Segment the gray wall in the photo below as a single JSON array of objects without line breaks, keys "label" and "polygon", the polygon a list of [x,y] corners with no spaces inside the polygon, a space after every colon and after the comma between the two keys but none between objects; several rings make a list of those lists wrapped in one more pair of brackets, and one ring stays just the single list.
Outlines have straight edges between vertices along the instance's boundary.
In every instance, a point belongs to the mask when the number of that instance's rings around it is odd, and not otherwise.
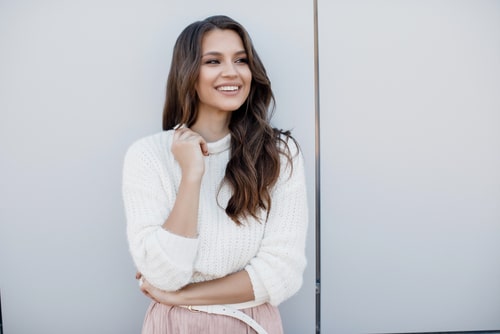
[{"label": "gray wall", "polygon": [[321,124],[322,274],[322,333],[373,333],[484,330],[500,330],[500,1],[420,1],[349,1],[319,0]]},{"label": "gray wall", "polygon": [[[495,0],[342,1],[318,0],[319,13],[321,142],[322,296],[322,333],[334,334],[489,329],[500,329],[500,236],[500,43],[500,2]],[[249,30],[272,79],[278,105],[275,125],[293,129],[305,153],[311,218],[307,251],[309,262],[302,291],[281,306],[286,334],[314,333],[314,177],[315,157],[314,136],[313,1],[253,1],[251,5],[230,1],[116,1],[0,1],[0,282],[4,327],[7,334],[44,332],[59,333],[138,333],[148,301],[137,289],[134,268],[127,249],[120,183],[123,154],[133,140],[160,130],[161,110],[171,51],[176,37],[188,22],[223,12],[242,22]]]},{"label": "gray wall", "polygon": [[[164,90],[172,48],[176,37],[187,24],[212,14],[225,13],[242,22],[249,30],[271,77],[277,100],[276,126],[292,128],[305,153],[312,219],[314,215],[314,151],[313,34],[312,3],[300,1],[253,1],[251,7],[230,1],[42,1],[0,1],[0,284],[5,333],[139,333],[148,300],[138,290],[125,238],[125,224],[121,199],[121,170],[124,151],[134,140],[160,130]],[[314,224],[311,224],[307,251],[309,260],[303,289],[281,307],[287,333],[305,333],[314,328]],[[295,18],[304,15],[299,23]]]}]

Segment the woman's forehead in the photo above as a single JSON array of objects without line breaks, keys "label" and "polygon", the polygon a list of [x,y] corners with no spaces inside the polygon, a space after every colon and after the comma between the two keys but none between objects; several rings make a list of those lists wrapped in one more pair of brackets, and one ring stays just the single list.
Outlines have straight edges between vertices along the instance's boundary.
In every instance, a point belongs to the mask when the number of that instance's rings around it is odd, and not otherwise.
[{"label": "woman's forehead", "polygon": [[233,30],[227,29],[215,29],[209,31],[205,33],[202,39],[202,51],[203,55],[210,53],[238,53],[245,52],[245,48],[242,40],[238,33]]}]

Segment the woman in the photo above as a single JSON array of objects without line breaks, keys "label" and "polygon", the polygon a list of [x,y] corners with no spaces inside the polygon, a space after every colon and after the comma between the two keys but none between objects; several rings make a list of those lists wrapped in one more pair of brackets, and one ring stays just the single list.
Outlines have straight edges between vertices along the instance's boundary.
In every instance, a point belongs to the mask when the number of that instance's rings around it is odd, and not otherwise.
[{"label": "woman", "polygon": [[246,31],[240,24],[225,16],[214,16],[190,25],[180,34],[175,45],[168,81],[163,118],[163,132],[139,140],[130,147],[125,158],[123,181],[123,193],[127,219],[127,232],[131,253],[137,267],[142,291],[153,300],[144,319],[143,333],[282,333],[282,325],[277,305],[299,291],[306,262],[304,249],[307,226],[307,208],[302,156],[290,133],[271,128],[269,107],[274,101],[269,79]]}]

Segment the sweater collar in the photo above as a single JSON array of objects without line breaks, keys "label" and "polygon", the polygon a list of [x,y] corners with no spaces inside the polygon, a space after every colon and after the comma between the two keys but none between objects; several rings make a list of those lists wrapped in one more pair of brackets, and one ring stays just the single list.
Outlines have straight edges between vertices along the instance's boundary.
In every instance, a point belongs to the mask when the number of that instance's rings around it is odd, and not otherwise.
[{"label": "sweater collar", "polygon": [[211,154],[215,154],[223,152],[229,149],[230,147],[231,138],[231,134],[229,132],[227,135],[220,139],[214,142],[209,142],[207,143],[208,149],[208,153]]}]

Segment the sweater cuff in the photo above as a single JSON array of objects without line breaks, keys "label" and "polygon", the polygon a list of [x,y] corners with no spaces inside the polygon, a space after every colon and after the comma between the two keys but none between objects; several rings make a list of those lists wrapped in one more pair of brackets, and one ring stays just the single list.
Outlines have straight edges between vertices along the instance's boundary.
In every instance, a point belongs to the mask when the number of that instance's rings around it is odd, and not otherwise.
[{"label": "sweater cuff", "polygon": [[198,238],[186,238],[170,232],[162,228],[158,228],[156,235],[159,244],[164,253],[171,259],[172,263],[182,268],[188,267],[192,267],[194,261],[196,257],[198,248],[199,240]]},{"label": "sweater cuff", "polygon": [[249,265],[245,267],[245,268],[250,278],[250,279],[253,289],[255,299],[254,300],[258,302],[268,302],[269,300],[269,295],[262,281],[251,265]]}]

